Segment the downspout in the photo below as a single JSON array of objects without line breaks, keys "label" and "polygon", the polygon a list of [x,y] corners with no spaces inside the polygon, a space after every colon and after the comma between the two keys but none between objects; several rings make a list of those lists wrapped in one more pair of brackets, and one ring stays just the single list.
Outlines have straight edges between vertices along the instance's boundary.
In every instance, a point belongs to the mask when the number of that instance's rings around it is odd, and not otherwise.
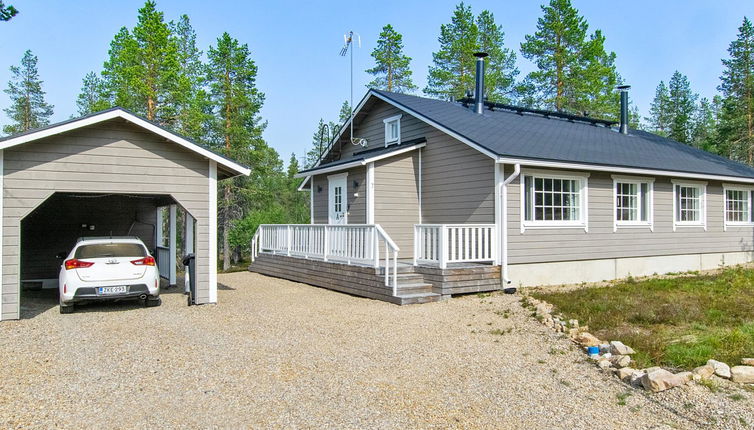
[{"label": "downspout", "polygon": [[501,259],[501,280],[504,289],[511,281],[508,276],[508,237],[507,214],[507,185],[509,184],[520,175],[521,167],[519,163],[516,163],[512,174],[503,181],[500,185],[499,196],[502,200],[501,205],[501,215],[502,243],[501,250],[502,254]]}]

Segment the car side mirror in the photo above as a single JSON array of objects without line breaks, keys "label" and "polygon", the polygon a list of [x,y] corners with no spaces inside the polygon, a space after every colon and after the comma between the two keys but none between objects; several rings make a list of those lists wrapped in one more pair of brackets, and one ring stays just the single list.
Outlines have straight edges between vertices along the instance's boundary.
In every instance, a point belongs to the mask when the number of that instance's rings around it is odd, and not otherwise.
[{"label": "car side mirror", "polygon": [[67,254],[66,252],[58,252],[60,253],[56,254],[56,258],[61,260],[66,258]]}]

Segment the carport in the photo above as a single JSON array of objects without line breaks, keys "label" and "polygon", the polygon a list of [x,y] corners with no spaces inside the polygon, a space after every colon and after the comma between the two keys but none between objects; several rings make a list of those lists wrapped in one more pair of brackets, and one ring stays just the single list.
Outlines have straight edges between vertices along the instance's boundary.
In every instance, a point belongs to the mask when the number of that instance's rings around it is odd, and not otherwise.
[{"label": "carport", "polygon": [[116,108],[0,140],[0,184],[3,194],[0,204],[0,221],[2,229],[0,263],[0,320],[20,318],[21,286],[50,286],[55,283],[60,263],[56,256],[71,249],[79,236],[138,236],[156,256],[161,274],[171,285],[176,283],[176,259],[179,248],[178,239],[182,238],[180,248],[181,253],[193,252],[196,256],[196,303],[217,303],[217,181],[239,175],[248,175],[250,170],[239,164],[122,109]]}]

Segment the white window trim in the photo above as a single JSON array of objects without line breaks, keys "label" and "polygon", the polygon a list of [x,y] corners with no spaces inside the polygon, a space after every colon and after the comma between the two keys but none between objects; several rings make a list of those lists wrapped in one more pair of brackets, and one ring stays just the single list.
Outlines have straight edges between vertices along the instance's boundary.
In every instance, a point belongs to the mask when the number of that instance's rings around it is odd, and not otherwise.
[{"label": "white window trim", "polygon": [[[752,192],[754,191],[754,187],[740,184],[731,184],[723,183],[723,205],[722,212],[723,210],[724,231],[727,231],[728,227],[750,227],[754,226],[754,217],[752,214],[753,205],[752,200]],[[727,191],[741,191],[747,193],[748,213],[749,221],[727,221]]]},{"label": "white window trim", "polygon": [[[673,231],[675,231],[679,228],[697,228],[701,227],[707,232],[707,219],[706,215],[707,209],[707,181],[696,181],[671,179],[673,191],[672,195],[673,199]],[[677,220],[677,196],[676,192],[677,186],[694,187],[701,189],[701,212],[700,221],[690,222],[692,221],[681,221]]]},{"label": "white window trim", "polygon": [[[618,228],[649,228],[652,233],[654,230],[654,186],[655,179],[651,177],[625,176],[616,175],[611,175],[613,182],[613,219],[614,223],[613,230],[616,233]],[[617,183],[623,183],[636,184],[641,190],[641,184],[647,184],[648,200],[647,221],[621,221],[617,220]],[[641,207],[639,207],[639,213],[641,213]]]},{"label": "white window trim", "polygon": [[[401,140],[401,121],[402,113],[385,119],[383,121],[385,129],[385,133],[384,137],[385,143],[385,147],[394,144],[400,144]],[[397,121],[397,138],[388,140],[389,132],[389,126],[392,121]]]},{"label": "white window trim", "polygon": [[[583,172],[572,172],[562,173],[550,171],[527,169],[523,169],[519,177],[520,193],[520,231],[522,234],[528,229],[559,229],[568,228],[583,229],[588,233],[588,183],[589,173]],[[581,220],[575,221],[527,221],[525,218],[525,177],[531,176],[548,179],[565,179],[576,180],[580,182],[581,214]]]}]

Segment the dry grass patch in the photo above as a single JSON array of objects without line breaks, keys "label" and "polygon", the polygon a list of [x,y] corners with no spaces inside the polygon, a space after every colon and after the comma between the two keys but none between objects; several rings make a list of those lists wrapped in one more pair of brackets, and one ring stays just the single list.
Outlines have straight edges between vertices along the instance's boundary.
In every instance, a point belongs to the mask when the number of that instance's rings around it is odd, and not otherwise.
[{"label": "dry grass patch", "polygon": [[710,274],[641,280],[627,279],[608,286],[576,289],[571,291],[549,292],[545,289],[534,291],[531,296],[550,302],[567,318],[576,318],[583,324],[588,324],[594,334],[603,340],[620,340],[637,351],[635,359],[640,366],[661,365],[673,368],[688,369],[701,365],[711,358],[731,364],[738,364],[741,358],[754,355],[754,268],[734,267]]}]

